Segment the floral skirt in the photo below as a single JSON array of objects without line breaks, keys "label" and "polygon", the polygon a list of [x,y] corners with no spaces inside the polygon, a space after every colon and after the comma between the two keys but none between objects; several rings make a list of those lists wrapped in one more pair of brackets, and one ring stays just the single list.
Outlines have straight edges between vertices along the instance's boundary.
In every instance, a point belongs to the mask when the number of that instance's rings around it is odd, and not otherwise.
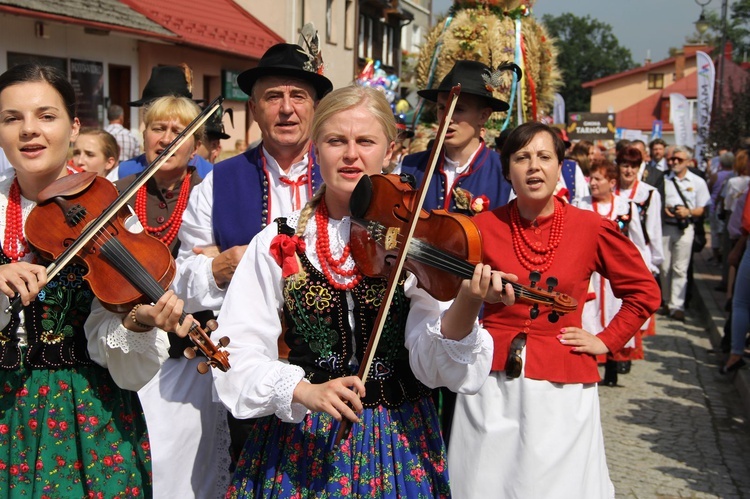
[{"label": "floral skirt", "polygon": [[151,497],[150,478],[149,445],[141,408],[136,393],[118,388],[105,368],[98,366],[79,366],[73,369],[0,371],[0,497],[61,498],[105,497]]},{"label": "floral skirt", "polygon": [[257,419],[249,435],[227,494],[227,498],[328,498],[351,497],[404,498],[408,499],[450,497],[445,449],[439,430],[439,421],[431,399],[426,398],[415,402],[408,402],[395,409],[382,407],[366,408],[360,416],[360,422],[353,425],[350,435],[336,451],[333,446],[339,423],[326,413],[308,413],[300,424],[283,423],[275,415]]}]

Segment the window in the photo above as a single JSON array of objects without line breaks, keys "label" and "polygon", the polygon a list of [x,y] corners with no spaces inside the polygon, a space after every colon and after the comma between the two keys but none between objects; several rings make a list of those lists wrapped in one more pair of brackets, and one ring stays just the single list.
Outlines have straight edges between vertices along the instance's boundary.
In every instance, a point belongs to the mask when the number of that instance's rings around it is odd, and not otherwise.
[{"label": "window", "polygon": [[648,89],[664,89],[664,74],[660,73],[652,73],[648,75]]},{"label": "window", "polygon": [[387,66],[393,66],[395,62],[394,53],[395,27],[388,25],[384,25],[384,29],[382,43],[383,43],[382,50],[382,63]]},{"label": "window", "polygon": [[346,49],[354,49],[354,36],[355,32],[354,27],[355,18],[354,17],[355,11],[354,4],[354,0],[345,0],[345,14],[344,37],[344,45]]},{"label": "window", "polygon": [[335,16],[336,7],[337,3],[336,0],[326,0],[326,41],[330,44],[336,44],[337,42]]},{"label": "window", "polygon": [[373,31],[374,23],[372,18],[362,15],[361,14],[359,21],[359,48],[358,52],[360,57],[365,58],[373,58]]}]

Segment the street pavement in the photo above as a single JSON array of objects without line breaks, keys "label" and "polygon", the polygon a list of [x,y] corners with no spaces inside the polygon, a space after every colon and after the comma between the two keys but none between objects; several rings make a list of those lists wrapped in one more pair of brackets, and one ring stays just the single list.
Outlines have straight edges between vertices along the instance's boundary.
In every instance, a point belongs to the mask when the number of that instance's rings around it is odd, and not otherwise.
[{"label": "street pavement", "polygon": [[695,287],[685,323],[658,316],[656,335],[644,338],[645,360],[633,362],[631,373],[619,376],[619,387],[599,387],[603,429],[608,463],[617,498],[750,498],[750,403],[743,404],[742,397],[750,402],[750,371],[746,368],[729,377],[718,374],[718,367],[724,362],[724,355],[715,352],[724,323],[724,294],[713,290],[719,283],[720,268],[708,264],[709,248],[695,256]]}]

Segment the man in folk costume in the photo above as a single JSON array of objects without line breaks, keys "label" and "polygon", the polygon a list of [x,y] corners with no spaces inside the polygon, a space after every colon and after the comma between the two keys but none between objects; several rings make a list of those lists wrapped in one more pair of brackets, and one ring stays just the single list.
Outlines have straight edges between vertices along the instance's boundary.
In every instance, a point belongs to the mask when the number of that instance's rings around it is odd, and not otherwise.
[{"label": "man in folk costume", "polygon": [[[484,126],[493,112],[507,111],[509,107],[507,103],[492,96],[493,86],[504,66],[494,72],[485,64],[475,61],[458,60],[436,89],[421,90],[417,93],[427,101],[437,102],[439,121],[445,116],[448,95],[452,87],[461,83],[461,92],[449,125],[437,166],[427,191],[424,206],[426,210],[440,209],[472,215],[496,208],[508,203],[511,187],[504,177],[498,153],[487,147],[481,135]],[[447,389],[436,389],[433,396],[440,413],[442,429],[445,441],[448,446],[456,395]],[[414,175],[418,186],[427,168],[431,150],[405,156],[399,172]]]},{"label": "man in folk costume", "polygon": [[[444,118],[449,91],[457,84],[461,83],[461,93],[449,126],[435,172],[427,192],[424,206],[426,210],[440,209],[472,215],[507,204],[511,189],[510,184],[503,178],[499,155],[485,144],[481,136],[482,129],[493,112],[508,111],[508,103],[493,97],[493,78],[497,79],[502,67],[493,73],[492,69],[480,62],[474,61],[458,60],[436,89],[421,90],[417,93],[426,100],[437,103],[439,120]],[[414,175],[419,183],[427,166],[430,150],[406,156],[403,160],[400,172]]]},{"label": "man in folk costume", "polygon": [[[241,73],[238,78],[238,86],[250,96],[250,109],[261,131],[263,140],[260,145],[239,155],[216,164],[214,169],[191,195],[179,235],[181,247],[177,260],[177,274],[173,285],[190,310],[210,309],[218,312],[222,304],[226,289],[249,242],[263,228],[275,219],[302,208],[322,182],[311,146],[310,133],[316,103],[332,89],[332,82],[317,72],[320,61],[297,45],[282,43],[269,48],[256,67]],[[236,459],[241,451],[246,435],[242,423],[229,417],[232,436],[232,456]]]},{"label": "man in folk costume", "polygon": [[[182,64],[177,66],[157,66],[153,68],[149,79],[142,92],[141,99],[128,103],[132,107],[143,107],[145,111],[153,101],[163,96],[179,96],[193,99],[192,90],[192,71],[184,62]],[[119,179],[142,172],[148,165],[145,152],[120,163],[118,170]],[[199,155],[194,155],[189,162],[189,166],[194,167],[199,177],[204,178],[214,165]]]}]

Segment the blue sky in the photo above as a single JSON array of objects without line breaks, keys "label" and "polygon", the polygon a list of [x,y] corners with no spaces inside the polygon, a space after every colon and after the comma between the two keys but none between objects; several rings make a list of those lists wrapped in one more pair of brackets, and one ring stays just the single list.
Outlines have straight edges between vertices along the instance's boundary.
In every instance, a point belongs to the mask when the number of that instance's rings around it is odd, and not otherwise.
[{"label": "blue sky", "polygon": [[[642,64],[650,51],[651,60],[655,61],[667,58],[670,47],[681,47],[685,42],[685,37],[695,32],[693,23],[699,18],[701,7],[693,0],[537,0],[533,12],[537,18],[545,14],[559,15],[568,12],[581,17],[588,15],[612,26],[613,33],[622,45],[630,50],[634,61]],[[433,0],[433,13],[445,13],[453,2],[450,0]],[[706,10],[720,12],[721,0],[712,0],[706,6]],[[730,7],[734,0],[729,0]]]}]

